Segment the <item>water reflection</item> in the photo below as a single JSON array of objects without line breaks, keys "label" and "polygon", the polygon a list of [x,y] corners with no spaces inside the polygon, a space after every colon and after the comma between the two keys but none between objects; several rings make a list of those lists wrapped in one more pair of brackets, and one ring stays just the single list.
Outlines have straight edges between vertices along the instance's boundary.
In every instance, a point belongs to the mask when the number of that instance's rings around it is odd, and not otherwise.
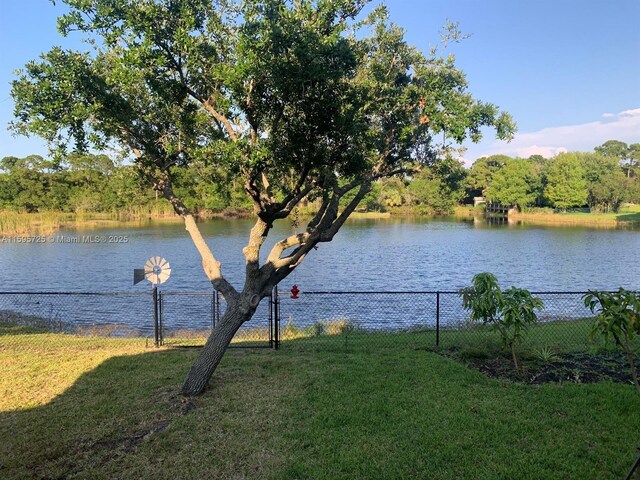
[{"label": "water reflection", "polygon": [[[283,285],[287,290],[294,282],[304,290],[453,290],[467,285],[474,274],[483,271],[494,272],[504,287],[515,285],[535,290],[573,290],[625,288],[640,289],[640,235],[638,231],[576,227],[531,226],[521,222],[499,223],[473,218],[395,218],[357,219],[348,222],[331,243],[321,244]],[[89,290],[144,291],[151,288],[142,283],[133,288],[131,280],[133,268],[140,268],[149,257],[158,255],[168,259],[173,267],[172,276],[164,290],[191,291],[206,291],[211,288],[202,272],[200,259],[181,223],[154,221],[115,229],[111,226],[62,232],[71,236],[87,231],[128,237],[126,243],[86,243],[0,244],[0,290]],[[243,279],[244,261],[241,251],[252,223],[249,219],[227,220],[214,219],[201,223],[203,233],[223,265],[223,273],[239,288]],[[276,241],[293,232],[288,220],[276,223],[262,254],[263,262],[269,249]]]}]

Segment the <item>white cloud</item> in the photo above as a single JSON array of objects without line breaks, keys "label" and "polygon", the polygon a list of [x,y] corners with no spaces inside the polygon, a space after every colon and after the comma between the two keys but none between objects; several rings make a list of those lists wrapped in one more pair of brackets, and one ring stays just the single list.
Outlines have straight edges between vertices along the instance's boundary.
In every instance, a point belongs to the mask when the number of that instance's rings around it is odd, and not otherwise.
[{"label": "white cloud", "polygon": [[638,108],[636,109],[625,110],[625,111],[619,113],[619,116],[624,117],[635,117],[640,116],[640,108]]},{"label": "white cloud", "polygon": [[536,145],[531,145],[533,146],[522,148],[517,149],[517,155],[523,158],[527,158],[532,155],[540,155],[546,158],[550,158],[560,153],[568,152],[565,147],[542,146]]},{"label": "white cloud", "polygon": [[582,124],[545,128],[539,131],[518,133],[510,143],[499,141],[490,142],[481,148],[470,148],[465,156],[475,158],[496,154],[502,154],[526,158],[531,155],[538,154],[548,158],[565,151],[592,151],[594,147],[602,144],[608,140],[618,140],[628,143],[640,143],[640,108],[624,110],[616,114],[606,113],[602,115],[607,121],[600,120]]}]

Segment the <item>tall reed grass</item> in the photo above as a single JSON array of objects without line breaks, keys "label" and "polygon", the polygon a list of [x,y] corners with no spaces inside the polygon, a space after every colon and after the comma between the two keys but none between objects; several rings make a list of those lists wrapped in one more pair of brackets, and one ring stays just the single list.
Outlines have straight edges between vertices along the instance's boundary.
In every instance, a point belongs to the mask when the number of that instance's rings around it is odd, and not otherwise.
[{"label": "tall reed grass", "polygon": [[145,207],[137,207],[124,210],[114,210],[110,212],[88,212],[80,209],[74,213],[56,212],[51,211],[34,213],[18,212],[10,210],[0,210],[0,237],[27,235],[48,235],[64,227],[73,227],[88,226],[105,222],[119,222],[153,218],[177,218],[171,206],[165,202]]},{"label": "tall reed grass", "polygon": [[59,229],[62,225],[70,220],[72,214],[56,212],[26,213],[22,213],[6,210],[0,210],[0,236],[23,235],[47,235]]}]

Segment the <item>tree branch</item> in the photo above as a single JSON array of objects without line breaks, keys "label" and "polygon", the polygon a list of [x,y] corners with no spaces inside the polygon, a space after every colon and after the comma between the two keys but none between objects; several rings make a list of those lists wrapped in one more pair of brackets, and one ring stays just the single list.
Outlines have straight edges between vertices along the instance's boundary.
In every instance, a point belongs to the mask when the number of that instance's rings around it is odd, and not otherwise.
[{"label": "tree branch", "polygon": [[[236,133],[233,129],[228,119],[214,108],[211,97],[205,101],[201,102],[205,109],[217,120],[222,123],[230,137],[232,141],[237,141],[238,137]],[[192,89],[187,87],[189,91]]]},{"label": "tree branch", "polygon": [[281,256],[284,251],[294,246],[303,244],[311,238],[311,233],[307,232],[304,233],[294,234],[276,243],[270,252],[266,263],[273,265],[276,269],[285,265],[281,261]]},{"label": "tree branch", "polygon": [[297,205],[301,201],[317,186],[315,182],[312,181],[299,190],[296,195],[288,195],[283,201],[276,205],[274,209],[274,218],[279,219],[286,218]]},{"label": "tree branch", "polygon": [[[270,286],[276,284],[285,278],[303,261],[306,256],[318,243],[331,241],[335,235],[366,194],[370,191],[372,181],[367,178],[360,178],[342,187],[336,187],[332,196],[324,201],[318,214],[309,222],[306,232],[289,236],[274,245],[265,263],[261,269],[262,276],[267,279],[264,283]],[[356,195],[342,212],[338,214],[339,203],[342,196],[360,185],[360,189]],[[285,250],[297,246],[288,256],[281,258]]]},{"label": "tree branch", "polygon": [[202,259],[203,268],[207,277],[215,289],[221,292],[224,297],[230,300],[238,298],[238,294],[234,287],[224,278],[221,272],[221,263],[216,259],[206,243],[197,225],[193,216],[189,210],[184,204],[173,192],[169,176],[167,172],[163,172],[164,176],[157,187],[171,204],[177,214],[184,218],[185,227],[198,251]]},{"label": "tree branch", "polygon": [[[206,100],[189,86],[186,76],[183,69],[181,60],[176,60],[176,59],[171,50],[164,42],[158,42],[158,46],[165,52],[167,58],[171,63],[178,74],[180,78],[180,82],[190,96],[201,104],[214,118],[218,127],[223,131],[225,130],[233,141],[236,141],[238,138],[236,133],[233,129],[228,119],[214,108],[211,96],[208,100]],[[222,125],[224,125],[224,130],[222,129]]]},{"label": "tree branch", "polygon": [[213,104],[213,98],[211,97],[205,100],[203,97],[196,92],[184,81],[182,84],[188,94],[202,105],[206,111],[212,115],[215,120],[223,125],[225,130],[231,139],[233,141],[237,141],[238,137],[229,120],[222,114],[216,110]]},{"label": "tree branch", "polygon": [[271,225],[259,217],[250,232],[248,244],[243,249],[243,253],[245,257],[246,263],[245,291],[255,291],[259,286],[257,283],[260,276],[259,260],[260,250],[262,245],[266,239]]},{"label": "tree branch", "polygon": [[369,181],[360,184],[360,188],[357,194],[335,220],[333,221],[328,229],[321,233],[319,242],[327,242],[332,240],[335,235],[355,209],[364,197],[371,189],[371,181]]}]

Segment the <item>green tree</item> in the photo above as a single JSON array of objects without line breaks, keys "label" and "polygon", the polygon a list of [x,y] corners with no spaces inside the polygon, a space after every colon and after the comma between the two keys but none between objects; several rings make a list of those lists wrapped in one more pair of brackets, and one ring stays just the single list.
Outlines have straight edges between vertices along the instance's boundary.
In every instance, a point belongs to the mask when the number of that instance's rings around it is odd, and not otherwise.
[{"label": "green tree", "polygon": [[605,156],[616,158],[620,161],[627,157],[628,149],[628,145],[624,142],[616,140],[609,140],[601,145],[594,148],[595,152]]},{"label": "green tree", "polygon": [[540,184],[540,178],[536,173],[533,164],[527,160],[516,158],[507,161],[504,166],[495,173],[491,182],[486,191],[486,196],[488,200],[500,203],[504,205],[515,205],[521,210],[534,203],[539,194]]},{"label": "green tree", "polygon": [[625,191],[625,201],[636,204],[640,204],[640,176],[637,176],[627,180]]},{"label": "green tree", "polygon": [[118,211],[123,211],[132,213],[136,213],[142,208],[146,208],[150,210],[159,203],[167,203],[165,199],[156,197],[148,186],[145,179],[141,177],[139,170],[134,166],[126,165],[118,167],[110,177],[108,185],[109,196],[113,196],[112,208]]},{"label": "green tree", "polygon": [[72,153],[64,158],[63,165],[68,165],[68,173],[66,179],[70,187],[70,195],[69,202],[73,211],[80,212],[87,211],[91,212],[107,210],[111,209],[114,199],[109,193],[107,186],[115,168],[112,159],[106,155]]},{"label": "green tree", "polygon": [[596,153],[577,153],[582,164],[588,192],[587,203],[592,210],[608,212],[611,211],[617,211],[627,195],[627,183],[623,173],[620,168],[617,159]]},{"label": "green tree", "polygon": [[31,155],[23,158],[12,157],[5,157],[0,161],[0,165],[7,175],[6,179],[7,189],[2,195],[4,201],[8,203],[11,208],[19,211],[32,212],[36,212],[45,207],[48,185],[47,176],[46,172],[52,166],[39,155]]},{"label": "green tree", "polygon": [[386,207],[399,207],[406,203],[407,193],[407,187],[404,180],[398,177],[385,179],[380,181],[380,191],[378,199],[380,204]]},{"label": "green tree", "polygon": [[635,169],[640,163],[640,144],[636,143],[637,144],[628,145],[624,142],[616,140],[608,140],[600,146],[594,148],[595,152],[607,157],[614,158],[623,166],[626,164],[626,174],[627,178],[631,177],[633,172],[635,174]]},{"label": "green tree", "polygon": [[628,146],[628,155],[627,153],[628,160],[627,177],[635,177],[636,179],[640,178],[640,143],[635,143]]},{"label": "green tree", "polygon": [[[126,153],[132,153],[144,175],[184,219],[187,230],[201,256],[205,275],[226,300],[227,308],[188,373],[182,391],[189,396],[203,391],[237,329],[251,318],[259,304],[319,243],[331,241],[376,179],[411,172],[417,159],[434,157],[439,150],[435,140],[445,133],[449,141],[480,140],[481,126],[494,126],[500,138],[509,138],[515,128],[512,119],[491,104],[479,102],[469,94],[464,74],[456,68],[452,57],[426,56],[405,42],[402,30],[388,21],[386,8],[377,8],[364,20],[358,17],[367,0],[161,0],[142,2],[123,0],[65,0],[70,10],[58,20],[62,33],[82,32],[96,39],[93,53],[79,53],[55,48],[42,55],[42,60],[29,62],[11,87],[16,106],[15,132],[41,135],[60,151],[66,150],[68,134],[78,150],[117,145]],[[255,222],[243,252],[246,261],[244,285],[238,290],[223,275],[220,263],[202,236],[190,210],[174,189],[174,168],[192,168],[197,162],[229,171],[252,206]],[[304,198],[318,198],[320,208],[301,233],[277,241],[261,264],[260,249],[276,221],[286,218]],[[340,210],[340,199],[351,190],[357,191],[351,202]]]},{"label": "green tree", "polygon": [[13,180],[8,173],[0,173],[0,209],[12,209],[14,206],[14,200],[18,192],[17,185]]},{"label": "green tree", "polygon": [[[372,182],[371,189],[363,198],[359,204],[359,210],[370,211],[385,211],[384,205],[381,202],[383,184],[384,180],[378,180],[380,181]],[[356,193],[355,191],[351,191],[343,196],[340,201],[341,208],[343,208],[349,205]]]},{"label": "green tree", "polygon": [[451,213],[464,196],[464,182],[466,178],[466,172],[461,162],[452,158],[448,157],[430,166],[426,166],[413,176],[407,188],[411,204],[415,206],[420,213],[437,214],[444,214]]},{"label": "green tree", "polygon": [[536,175],[539,179],[540,183],[538,187],[538,193],[535,202],[535,206],[541,207],[545,205],[544,190],[546,186],[546,179],[544,175],[544,172],[547,166],[551,159],[546,158],[538,154],[534,154],[536,155],[531,155],[528,159],[532,164]]},{"label": "green tree", "polygon": [[584,176],[584,170],[577,154],[573,153],[563,153],[556,156],[548,165],[545,171],[546,183],[544,194],[553,207],[565,210],[568,208],[581,206],[586,203],[588,193]]},{"label": "green tree", "polygon": [[470,169],[467,179],[468,196],[472,197],[483,196],[491,184],[493,177],[499,169],[503,167],[508,161],[513,159],[505,155],[493,155],[488,157],[482,157],[474,162]]}]

